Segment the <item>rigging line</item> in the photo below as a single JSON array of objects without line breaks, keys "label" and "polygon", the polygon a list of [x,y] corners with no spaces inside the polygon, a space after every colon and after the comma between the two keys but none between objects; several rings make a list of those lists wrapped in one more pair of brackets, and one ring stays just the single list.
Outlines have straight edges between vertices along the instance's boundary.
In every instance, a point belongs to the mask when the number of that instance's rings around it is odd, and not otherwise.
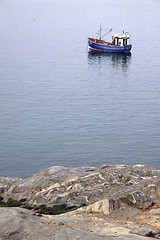
[{"label": "rigging line", "polygon": [[102,38],[107,35],[107,34],[113,30],[114,29],[110,29],[109,31],[102,36]]}]

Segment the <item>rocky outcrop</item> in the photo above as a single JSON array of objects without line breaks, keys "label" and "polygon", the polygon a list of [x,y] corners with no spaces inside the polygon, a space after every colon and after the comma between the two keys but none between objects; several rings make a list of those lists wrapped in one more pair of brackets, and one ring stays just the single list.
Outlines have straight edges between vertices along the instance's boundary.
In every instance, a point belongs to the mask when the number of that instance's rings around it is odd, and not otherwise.
[{"label": "rocky outcrop", "polygon": [[160,196],[160,171],[150,167],[140,166],[126,167],[128,166],[104,166],[99,168],[93,167],[76,168],[66,167],[52,167],[35,174],[28,179],[10,178],[5,181],[5,177],[0,177],[0,185],[3,190],[1,194],[5,200],[11,197],[12,198],[18,200],[23,198],[27,198],[27,203],[33,206],[39,204],[45,204],[49,205],[66,203],[64,204],[80,206],[86,204],[84,205],[89,205],[97,201],[104,199],[118,199],[127,195],[134,191],[142,192],[148,196],[152,196],[154,198],[153,202],[157,202]]},{"label": "rocky outcrop", "polygon": [[[31,238],[33,230],[32,229],[33,223],[38,224],[33,229],[41,232],[38,239],[41,239],[41,233],[49,231],[51,225],[57,238],[49,237],[45,239],[63,239],[61,233],[63,237],[66,230],[66,239],[79,239],[71,236],[80,236],[80,239],[94,239],[94,234],[98,234],[95,239],[112,239],[111,235],[116,235],[120,238],[115,239],[135,239],[131,234],[136,234],[136,239],[141,239],[137,234],[149,237],[155,235],[158,239],[160,228],[160,170],[145,166],[138,165],[136,166],[113,166],[107,165],[100,167],[84,167],[80,168],[64,167],[52,167],[35,174],[29,178],[25,179],[6,177],[0,177],[0,206],[5,207],[0,209],[0,233],[1,239],[24,239],[30,236],[28,239],[37,239]],[[71,221],[72,224],[58,227],[58,232],[56,223],[61,216],[45,216],[42,214],[58,214],[66,212],[63,217],[67,222]],[[8,219],[17,218],[17,222],[13,220],[13,225],[9,230],[8,234],[5,229],[5,224],[12,222]],[[74,229],[73,218],[84,219],[77,226],[79,227]],[[7,206],[22,206],[19,208],[6,208]],[[33,210],[29,211],[21,208],[26,207]],[[114,224],[118,230],[114,232]],[[97,228],[93,227],[95,223],[98,224]],[[84,227],[88,225],[88,230]],[[82,222],[88,223],[83,225]],[[53,223],[48,223],[49,220]],[[107,227],[104,223],[108,224]]]},{"label": "rocky outcrop", "polygon": [[130,223],[122,224],[115,222],[106,222],[106,220],[95,216],[86,216],[71,214],[67,216],[67,215],[50,216],[46,215],[40,217],[36,215],[31,211],[25,209],[17,208],[0,208],[0,240],[64,240],[77,240],[75,239],[84,240],[115,240],[141,240],[150,239],[154,239],[146,236],[149,234],[155,235],[153,236],[158,236],[157,232],[151,228],[147,228],[147,225],[140,228],[135,225],[131,225]]}]

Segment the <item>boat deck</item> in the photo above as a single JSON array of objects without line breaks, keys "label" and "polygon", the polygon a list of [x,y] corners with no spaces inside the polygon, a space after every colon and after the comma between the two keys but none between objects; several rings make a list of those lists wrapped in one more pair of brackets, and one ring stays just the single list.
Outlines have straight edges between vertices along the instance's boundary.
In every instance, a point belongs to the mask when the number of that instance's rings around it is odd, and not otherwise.
[{"label": "boat deck", "polygon": [[93,38],[89,38],[89,40],[93,41],[93,42],[105,45],[113,45],[113,44],[109,42],[105,42],[104,40],[95,39]]}]

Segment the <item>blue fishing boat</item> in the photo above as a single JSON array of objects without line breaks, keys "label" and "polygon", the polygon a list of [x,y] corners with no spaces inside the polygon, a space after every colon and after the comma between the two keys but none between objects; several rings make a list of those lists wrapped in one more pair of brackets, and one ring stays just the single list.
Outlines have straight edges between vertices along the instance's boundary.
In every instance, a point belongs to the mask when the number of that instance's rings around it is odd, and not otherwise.
[{"label": "blue fishing boat", "polygon": [[[100,29],[98,34],[97,32],[97,38],[88,38],[88,46],[89,50],[94,51],[119,53],[127,53],[131,51],[132,47],[133,46],[129,43],[130,35],[128,32],[121,34],[123,35],[116,34],[112,36],[112,42],[106,42],[106,41],[102,39],[106,34],[112,31],[112,29],[110,29],[107,33],[102,36],[101,35],[102,29],[100,25]],[[98,37],[99,34],[99,39]]]}]

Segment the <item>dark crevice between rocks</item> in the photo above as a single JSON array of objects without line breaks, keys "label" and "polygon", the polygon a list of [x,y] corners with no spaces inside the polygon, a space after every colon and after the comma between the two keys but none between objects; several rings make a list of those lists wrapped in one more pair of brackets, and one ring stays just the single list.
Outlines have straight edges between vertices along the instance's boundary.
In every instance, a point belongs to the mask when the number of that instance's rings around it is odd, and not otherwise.
[{"label": "dark crevice between rocks", "polygon": [[20,201],[10,198],[6,201],[3,201],[3,197],[0,196],[0,207],[20,207],[25,208],[30,210],[31,209],[33,208],[28,204],[26,203],[27,199],[26,198],[22,198],[21,200],[18,200]]},{"label": "dark crevice between rocks", "polygon": [[52,215],[56,215],[64,213],[75,210],[79,207],[75,206],[68,206],[65,204],[60,204],[51,206],[53,207],[48,207],[44,204],[42,204],[42,205],[34,207],[35,214],[36,213],[40,214],[38,215],[43,214]]},{"label": "dark crevice between rocks", "polygon": [[66,204],[62,204],[54,205],[51,207],[49,207],[44,204],[43,204],[33,207],[27,203],[26,204],[27,199],[25,198],[22,199],[18,201],[19,200],[15,200],[11,198],[10,197],[7,201],[3,201],[3,197],[0,196],[0,207],[18,207],[25,208],[29,210],[33,209],[36,215],[37,214],[39,215],[37,216],[42,216],[42,214],[52,215],[56,215],[68,212],[73,211],[81,207],[85,206],[87,205],[83,204],[80,206],[69,206]]},{"label": "dark crevice between rocks", "polygon": [[156,238],[154,239],[159,239],[160,237],[160,232],[158,233],[156,233],[152,231],[149,232],[144,235],[147,237]]}]

